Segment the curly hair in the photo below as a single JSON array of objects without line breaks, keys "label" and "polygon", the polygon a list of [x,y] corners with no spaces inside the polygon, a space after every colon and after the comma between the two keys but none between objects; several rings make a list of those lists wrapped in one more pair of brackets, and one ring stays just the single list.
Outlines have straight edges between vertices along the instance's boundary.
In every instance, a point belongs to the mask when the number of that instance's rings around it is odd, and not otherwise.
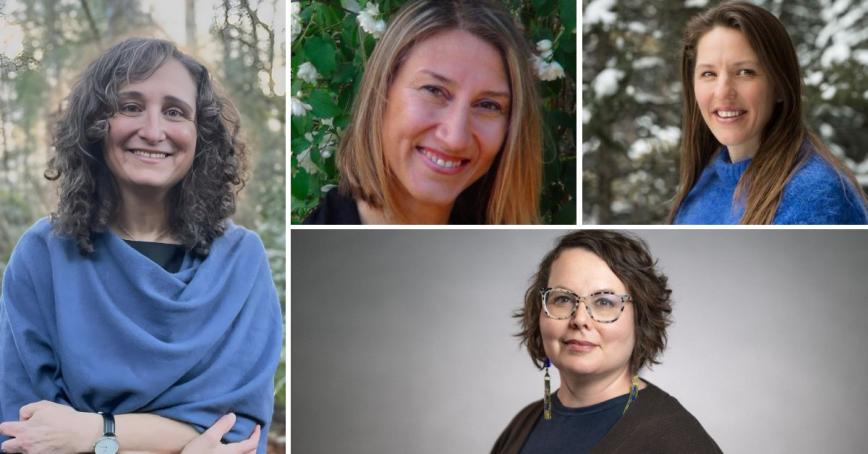
[{"label": "curly hair", "polygon": [[545,355],[539,323],[542,306],[540,289],[547,287],[552,266],[564,250],[576,248],[585,249],[601,258],[624,284],[632,298],[636,316],[634,317],[635,343],[630,359],[630,371],[635,374],[646,365],[659,364],[658,357],[666,346],[667,339],[666,328],[671,322],[671,290],[668,286],[668,278],[658,270],[656,262],[649,253],[647,245],[641,239],[617,232],[602,230],[587,230],[573,232],[561,237],[555,247],[542,260],[525,294],[523,307],[512,315],[520,320],[521,331],[515,335],[521,339],[520,344],[525,345],[535,366],[542,369]]},{"label": "curly hair", "polygon": [[169,59],[175,59],[188,70],[196,86],[195,122],[197,138],[192,168],[168,193],[168,227],[173,236],[186,248],[200,255],[207,255],[212,242],[226,230],[225,220],[235,212],[237,193],[244,187],[248,165],[245,145],[239,136],[240,120],[238,112],[229,100],[218,93],[207,69],[200,63],[182,52],[170,41],[147,38],[129,38],[113,46],[91,63],[76,82],[57,117],[53,132],[54,153],[43,176],[49,180],[58,180],[59,199],[57,209],[50,214],[55,233],[69,235],[75,240],[81,255],[88,255],[94,252],[94,234],[105,231],[118,214],[121,202],[119,188],[105,161],[104,143],[109,127],[108,119],[118,112],[118,92],[124,85],[147,79]]}]

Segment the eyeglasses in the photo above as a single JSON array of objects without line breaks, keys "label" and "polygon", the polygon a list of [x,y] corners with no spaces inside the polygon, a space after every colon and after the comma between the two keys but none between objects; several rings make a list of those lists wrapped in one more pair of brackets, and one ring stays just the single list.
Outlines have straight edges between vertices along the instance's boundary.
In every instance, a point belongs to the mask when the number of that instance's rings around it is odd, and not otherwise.
[{"label": "eyeglasses", "polygon": [[575,315],[580,303],[584,302],[588,315],[594,320],[601,323],[613,323],[618,319],[623,311],[625,303],[633,299],[628,295],[618,295],[609,291],[602,291],[593,293],[587,296],[580,296],[571,291],[558,288],[545,288],[540,290],[542,298],[543,308],[549,318],[560,320],[570,319]]}]

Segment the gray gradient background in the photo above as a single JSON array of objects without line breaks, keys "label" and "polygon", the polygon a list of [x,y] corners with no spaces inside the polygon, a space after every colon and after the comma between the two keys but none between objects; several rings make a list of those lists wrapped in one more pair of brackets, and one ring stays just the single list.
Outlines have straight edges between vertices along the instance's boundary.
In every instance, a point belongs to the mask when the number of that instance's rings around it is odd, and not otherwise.
[{"label": "gray gradient background", "polygon": [[[291,234],[291,447],[299,453],[485,453],[511,418],[526,404],[542,397],[543,379],[512,335],[518,328],[510,313],[518,307],[535,266],[563,231],[294,230]],[[868,279],[863,267],[868,261],[868,231],[765,230],[689,231],[640,231],[674,288],[674,319],[662,364],[641,374],[680,400],[727,453],[856,453],[868,450],[868,303]]]}]

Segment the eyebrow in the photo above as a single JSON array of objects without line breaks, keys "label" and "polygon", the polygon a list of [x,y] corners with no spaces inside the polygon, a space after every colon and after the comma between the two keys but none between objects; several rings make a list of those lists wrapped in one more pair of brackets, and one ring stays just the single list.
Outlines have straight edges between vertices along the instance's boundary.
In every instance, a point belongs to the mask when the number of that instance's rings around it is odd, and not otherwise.
[{"label": "eyebrow", "polygon": [[[450,85],[458,85],[455,81],[445,76],[434,71],[424,69],[418,71],[432,77],[445,84]],[[506,98],[507,100],[511,99],[509,92],[498,91],[494,90],[485,90],[479,94],[490,97],[497,97]]]},{"label": "eyebrow", "polygon": [[[190,112],[195,112],[195,110],[185,101],[177,97],[170,95],[165,95],[163,99],[175,104],[179,105],[183,108]],[[119,98],[124,97],[140,99],[145,99],[144,95],[140,92],[136,91],[127,91],[118,93]]]},{"label": "eyebrow", "polygon": [[604,288],[596,290],[591,292],[586,295],[581,295],[577,292],[571,289],[564,286],[553,286],[550,288],[556,289],[565,290],[570,292],[578,296],[591,296],[604,293],[618,294],[619,293],[610,288]]},{"label": "eyebrow", "polygon": [[[731,64],[728,66],[734,66],[755,65],[759,65],[758,61],[750,60],[741,60],[743,61],[738,61]],[[697,63],[696,68],[713,68],[717,66],[707,63]]]}]

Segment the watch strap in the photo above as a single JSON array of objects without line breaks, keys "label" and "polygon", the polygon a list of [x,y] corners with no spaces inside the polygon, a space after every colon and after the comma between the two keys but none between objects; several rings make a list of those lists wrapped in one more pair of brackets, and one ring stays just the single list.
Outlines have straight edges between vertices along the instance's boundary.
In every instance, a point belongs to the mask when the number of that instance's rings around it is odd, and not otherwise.
[{"label": "watch strap", "polygon": [[104,424],[104,436],[109,437],[115,437],[115,422],[114,415],[111,413],[98,412],[98,414],[102,415]]}]

